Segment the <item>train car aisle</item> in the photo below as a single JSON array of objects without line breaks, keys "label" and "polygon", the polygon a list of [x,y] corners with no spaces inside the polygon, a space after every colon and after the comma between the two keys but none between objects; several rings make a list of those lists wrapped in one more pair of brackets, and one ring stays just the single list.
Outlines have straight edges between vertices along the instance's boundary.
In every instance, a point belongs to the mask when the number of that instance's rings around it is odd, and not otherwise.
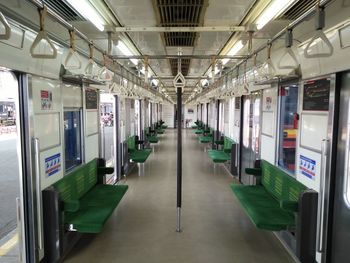
[{"label": "train car aisle", "polygon": [[219,165],[214,173],[213,165],[203,150],[203,145],[199,143],[192,130],[183,130],[183,187],[182,234],[175,233],[176,223],[176,131],[168,129],[162,137],[160,143],[155,146],[155,151],[145,164],[144,175],[140,177],[136,168],[127,178],[128,191],[117,210],[107,223],[103,232],[98,235],[87,235],[83,237],[68,256],[65,262],[105,262],[132,263],[148,262],[153,263],[188,262],[213,262],[217,263],[240,262],[267,262],[271,263],[294,262],[293,260],[272,233],[258,230],[254,227],[238,204],[229,187],[232,177]]}]

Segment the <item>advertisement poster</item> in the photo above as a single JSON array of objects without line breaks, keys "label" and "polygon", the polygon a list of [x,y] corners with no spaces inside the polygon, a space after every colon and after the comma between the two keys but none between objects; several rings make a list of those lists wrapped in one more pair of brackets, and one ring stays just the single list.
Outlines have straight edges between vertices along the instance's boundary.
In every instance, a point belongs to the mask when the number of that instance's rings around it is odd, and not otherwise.
[{"label": "advertisement poster", "polygon": [[41,98],[41,109],[44,110],[51,110],[52,108],[52,92],[47,90],[41,90],[40,94]]}]

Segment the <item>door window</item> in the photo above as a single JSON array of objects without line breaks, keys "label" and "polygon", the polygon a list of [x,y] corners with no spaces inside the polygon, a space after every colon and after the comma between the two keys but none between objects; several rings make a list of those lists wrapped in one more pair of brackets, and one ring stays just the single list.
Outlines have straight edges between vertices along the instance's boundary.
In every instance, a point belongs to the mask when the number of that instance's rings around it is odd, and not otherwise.
[{"label": "door window", "polygon": [[295,173],[296,138],[298,127],[298,117],[297,113],[298,99],[298,85],[281,86],[279,91],[280,101],[280,109],[279,132],[279,144],[278,165],[292,173]]},{"label": "door window", "polygon": [[76,110],[69,110],[64,112],[64,127],[65,149],[65,167],[66,171],[68,171],[82,163],[81,152],[82,154],[81,145],[81,113],[78,109]]},{"label": "door window", "polygon": [[19,84],[14,74],[9,71],[0,69],[0,201],[0,262],[17,262],[19,253],[18,247],[21,242],[20,236],[18,236],[17,226],[16,199],[20,196],[21,174],[22,166],[19,159],[21,140],[20,132],[17,125],[19,114],[19,110],[18,90]]}]

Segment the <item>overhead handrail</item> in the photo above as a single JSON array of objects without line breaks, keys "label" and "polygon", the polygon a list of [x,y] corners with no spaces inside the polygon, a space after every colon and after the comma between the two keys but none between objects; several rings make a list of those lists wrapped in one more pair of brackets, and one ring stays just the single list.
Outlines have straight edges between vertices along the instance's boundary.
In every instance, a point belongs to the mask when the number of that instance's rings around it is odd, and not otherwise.
[{"label": "overhead handrail", "polygon": [[11,28],[7,20],[4,15],[3,15],[1,11],[0,14],[0,22],[4,27],[5,31],[4,34],[0,34],[0,39],[3,40],[8,40],[11,36]]},{"label": "overhead handrail", "polygon": [[[286,31],[285,44],[285,53],[283,54],[278,62],[278,68],[283,69],[296,69],[299,65],[299,63],[291,47],[293,46],[293,33],[291,29],[290,29]],[[282,61],[288,56],[292,59],[293,63],[292,65],[284,65],[283,66]]]},{"label": "overhead handrail", "polygon": [[[75,42],[75,30],[73,29],[74,30],[69,30],[70,40],[70,47],[67,55],[64,62],[64,67],[67,69],[80,69],[82,65],[82,63],[78,54],[76,51]],[[71,64],[71,60],[75,61],[75,63]]]},{"label": "overhead handrail", "polygon": [[[46,14],[47,12],[47,8],[44,4],[44,7],[38,9],[39,13],[40,23],[40,30],[37,35],[30,48],[30,53],[33,58],[48,59],[55,59],[57,56],[57,50],[49,38],[44,28]],[[52,54],[38,53],[35,52],[35,48],[38,46],[41,41],[45,41],[48,44],[52,51]]]},{"label": "overhead handrail", "polygon": [[[315,21],[315,25],[316,33],[307,45],[304,50],[304,54],[305,58],[316,58],[329,57],[333,55],[334,48],[333,47],[331,43],[323,31],[323,29],[325,26],[325,12],[323,7],[321,7],[318,3],[316,10]],[[328,52],[322,52],[318,53],[310,54],[310,50],[309,50],[312,45],[315,44],[317,39],[319,39],[323,41],[329,49]]]},{"label": "overhead handrail", "polygon": [[93,58],[94,51],[94,47],[93,43],[90,43],[89,46],[89,59],[87,64],[84,70],[85,75],[86,75],[93,78],[94,76],[94,69],[96,65],[96,64]]}]

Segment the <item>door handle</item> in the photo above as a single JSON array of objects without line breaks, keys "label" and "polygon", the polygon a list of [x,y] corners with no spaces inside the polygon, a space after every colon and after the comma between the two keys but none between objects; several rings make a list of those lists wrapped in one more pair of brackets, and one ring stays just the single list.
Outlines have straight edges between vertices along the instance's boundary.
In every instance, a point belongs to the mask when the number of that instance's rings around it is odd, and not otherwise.
[{"label": "door handle", "polygon": [[322,140],[321,149],[321,171],[320,184],[320,188],[318,202],[318,220],[317,224],[318,228],[317,235],[317,250],[322,253],[324,251],[323,244],[323,240],[324,234],[323,236],[324,220],[324,207],[325,197],[326,169],[328,152],[328,139],[324,139]]},{"label": "door handle", "polygon": [[42,199],[41,186],[40,165],[40,154],[39,139],[37,138],[33,138],[34,150],[34,159],[35,165],[34,163],[35,171],[35,179],[36,191],[35,195],[36,195],[37,210],[36,217],[37,215],[38,233],[38,246],[39,250],[43,250],[43,241],[42,234],[43,236],[42,230],[43,226],[42,217]]}]

